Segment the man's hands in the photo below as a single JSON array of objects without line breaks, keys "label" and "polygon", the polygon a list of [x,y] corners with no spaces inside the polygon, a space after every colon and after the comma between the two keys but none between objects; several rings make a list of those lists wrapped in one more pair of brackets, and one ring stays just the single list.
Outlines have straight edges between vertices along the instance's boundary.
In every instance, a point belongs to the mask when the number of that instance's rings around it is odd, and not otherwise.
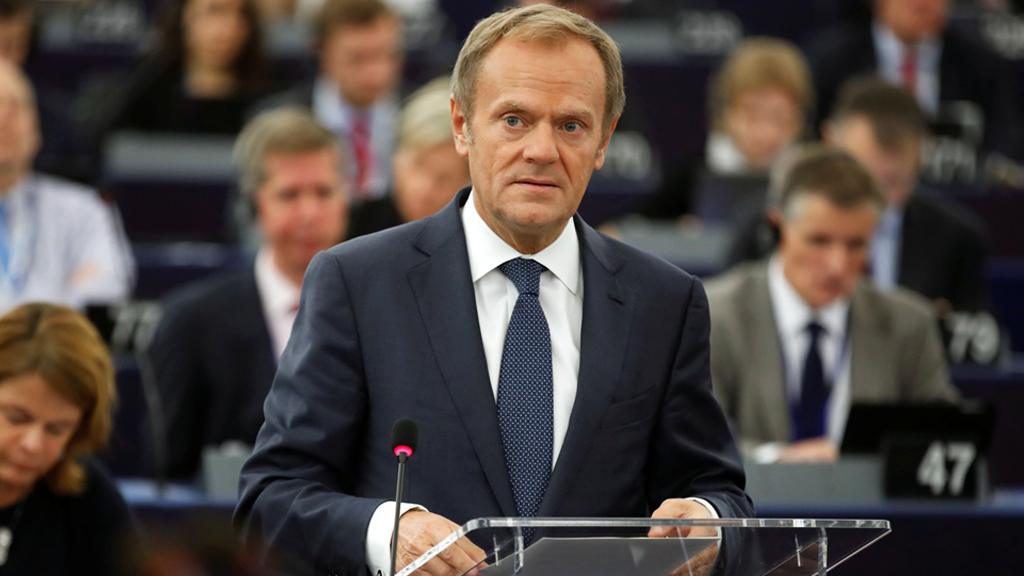
[{"label": "man's hands", "polygon": [[[713,517],[705,507],[696,501],[679,498],[666,499],[662,504],[652,515],[652,519],[712,519]],[[717,529],[712,527],[652,527],[648,533],[648,537],[666,537],[670,536],[687,537],[714,537],[718,535]]]},{"label": "man's hands", "polygon": [[[678,518],[693,519],[709,519],[713,518],[710,512],[701,504],[692,500],[676,498],[665,500],[661,505],[652,515],[652,519],[674,519]],[[672,572],[672,576],[705,576],[711,573],[718,557],[719,547],[717,543],[703,550]],[[719,533],[717,528],[711,527],[654,527],[648,532],[648,537],[717,537]]]},{"label": "man's hands", "polygon": [[[414,510],[403,514],[399,525],[398,548],[396,569],[400,570],[458,529],[458,525],[441,516],[421,510]],[[485,552],[463,537],[414,573],[418,575],[443,576],[458,576],[473,568],[485,558]]]}]

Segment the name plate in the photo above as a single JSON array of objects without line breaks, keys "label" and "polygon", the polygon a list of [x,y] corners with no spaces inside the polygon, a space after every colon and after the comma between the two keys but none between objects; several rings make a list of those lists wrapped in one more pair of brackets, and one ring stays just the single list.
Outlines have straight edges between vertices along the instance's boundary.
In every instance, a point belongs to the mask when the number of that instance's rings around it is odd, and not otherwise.
[{"label": "name plate", "polygon": [[979,497],[978,469],[982,454],[975,441],[961,437],[946,437],[904,436],[891,437],[883,445],[883,462],[885,495],[890,498],[909,498],[971,500]]}]

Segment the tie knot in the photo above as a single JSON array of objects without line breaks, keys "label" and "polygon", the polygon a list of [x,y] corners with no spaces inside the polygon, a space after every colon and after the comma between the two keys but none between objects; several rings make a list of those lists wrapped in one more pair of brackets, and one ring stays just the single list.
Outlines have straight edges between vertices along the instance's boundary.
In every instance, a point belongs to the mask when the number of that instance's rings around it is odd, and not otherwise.
[{"label": "tie knot", "polygon": [[536,261],[522,258],[515,258],[500,265],[499,267],[502,272],[516,287],[520,294],[528,294],[536,296],[539,294],[539,278],[541,273],[546,269],[543,265]]},{"label": "tie knot", "polygon": [[811,338],[812,342],[816,342],[819,336],[825,332],[825,328],[816,320],[812,320],[806,325],[806,330],[809,334]]}]

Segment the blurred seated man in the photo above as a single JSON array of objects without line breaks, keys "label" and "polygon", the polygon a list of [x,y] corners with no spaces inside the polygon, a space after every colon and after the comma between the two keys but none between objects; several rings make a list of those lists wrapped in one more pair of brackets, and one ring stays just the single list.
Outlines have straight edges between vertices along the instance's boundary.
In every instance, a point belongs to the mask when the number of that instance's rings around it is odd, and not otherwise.
[{"label": "blurred seated man", "polygon": [[32,166],[40,144],[37,110],[32,88],[22,71],[9,62],[0,61],[0,312],[30,300],[42,300],[79,307],[89,304],[111,303],[123,300],[130,294],[132,265],[117,218],[91,189],[34,172]]},{"label": "blurred seated man", "polygon": [[724,175],[766,175],[776,161],[802,134],[807,116],[813,107],[814,101],[808,65],[797,48],[785,40],[770,38],[750,38],[741,43],[730,55],[713,80],[708,103],[708,109],[712,124],[704,156],[695,162],[667,174],[661,188],[640,213],[646,217],[656,219],[675,219],[696,209],[694,195],[703,174]]},{"label": "blurred seated man", "polygon": [[872,176],[844,151],[810,144],[785,159],[772,183],[781,215],[779,244],[770,260],[742,265],[707,283],[711,315],[711,371],[716,393],[748,455],[760,460],[835,460],[849,407],[853,402],[901,402],[956,401],[958,394],[951,384],[934,320],[926,301],[904,290],[881,291],[863,278],[873,232],[886,203]]},{"label": "blurred seated man", "polygon": [[383,196],[387,190],[394,147],[395,122],[398,115],[398,106],[395,94],[399,84],[403,57],[401,18],[382,0],[326,0],[313,25],[319,59],[319,74],[313,82],[271,97],[260,104],[260,108],[282,105],[300,105],[310,108],[317,120],[335,134],[345,156],[346,165],[352,167],[347,176],[354,203]]},{"label": "blurred seated man", "polygon": [[387,197],[368,201],[353,211],[350,237],[363,235],[432,215],[449,203],[457,191],[469,183],[469,172],[466,160],[458,154],[455,148],[449,109],[450,86],[448,77],[433,80],[415,92],[403,107],[398,126],[398,146],[393,165],[391,194]]},{"label": "blurred seated man", "polygon": [[188,478],[198,470],[203,447],[233,441],[252,444],[263,421],[262,405],[295,319],[304,272],[313,255],[337,243],[345,234],[348,210],[346,187],[334,136],[302,109],[282,108],[257,115],[239,135],[236,151],[241,170],[240,189],[250,199],[263,242],[251,269],[206,280],[170,296],[150,351],[166,417],[168,445],[164,471],[172,478]]},{"label": "blurred seated man", "polygon": [[[895,84],[902,85],[915,96],[922,109],[933,119],[960,126],[961,137],[969,140],[979,136],[976,146],[1015,157],[1021,153],[1019,104],[1012,82],[1013,73],[996,53],[962,31],[949,26],[950,0],[873,0],[873,21],[823,31],[808,50],[819,101],[819,122],[831,110],[841,85],[848,78],[865,73],[875,73]],[[969,103],[971,110],[967,112],[960,104],[948,106],[954,102]]]},{"label": "blurred seated man", "polygon": [[882,216],[871,247],[871,276],[877,286],[888,289],[899,284],[933,301],[939,315],[952,311],[977,311],[985,308],[987,302],[986,251],[983,226],[968,212],[917,193],[922,143],[927,134],[927,121],[915,99],[903,89],[876,78],[851,79],[844,87],[824,133],[826,141],[848,151],[874,176],[886,198],[887,206]]}]

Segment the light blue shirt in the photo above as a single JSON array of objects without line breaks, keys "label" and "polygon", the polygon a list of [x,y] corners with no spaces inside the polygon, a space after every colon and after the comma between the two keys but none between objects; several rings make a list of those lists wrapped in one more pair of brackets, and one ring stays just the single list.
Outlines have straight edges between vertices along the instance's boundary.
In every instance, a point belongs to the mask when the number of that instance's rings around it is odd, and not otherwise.
[{"label": "light blue shirt", "polygon": [[879,288],[888,289],[898,286],[902,233],[902,225],[903,213],[902,209],[890,206],[883,212],[873,238],[871,246],[871,271],[874,282]]},{"label": "light blue shirt", "polygon": [[[940,62],[942,47],[940,39],[935,38],[922,41],[916,45],[916,67],[915,96],[919,104],[928,114],[934,115],[939,111],[940,93]],[[905,52],[908,48],[893,32],[890,28],[876,21],[872,29],[874,43],[877,56],[878,75],[894,84],[903,85],[902,75],[901,71]]]},{"label": "light blue shirt", "polygon": [[7,265],[0,273],[0,314],[27,301],[47,301],[79,308],[92,303],[103,304],[121,301],[129,297],[133,279],[133,262],[117,215],[101,201],[93,190],[65,181],[31,173],[8,192],[5,199],[4,241],[0,241],[7,253]]}]

